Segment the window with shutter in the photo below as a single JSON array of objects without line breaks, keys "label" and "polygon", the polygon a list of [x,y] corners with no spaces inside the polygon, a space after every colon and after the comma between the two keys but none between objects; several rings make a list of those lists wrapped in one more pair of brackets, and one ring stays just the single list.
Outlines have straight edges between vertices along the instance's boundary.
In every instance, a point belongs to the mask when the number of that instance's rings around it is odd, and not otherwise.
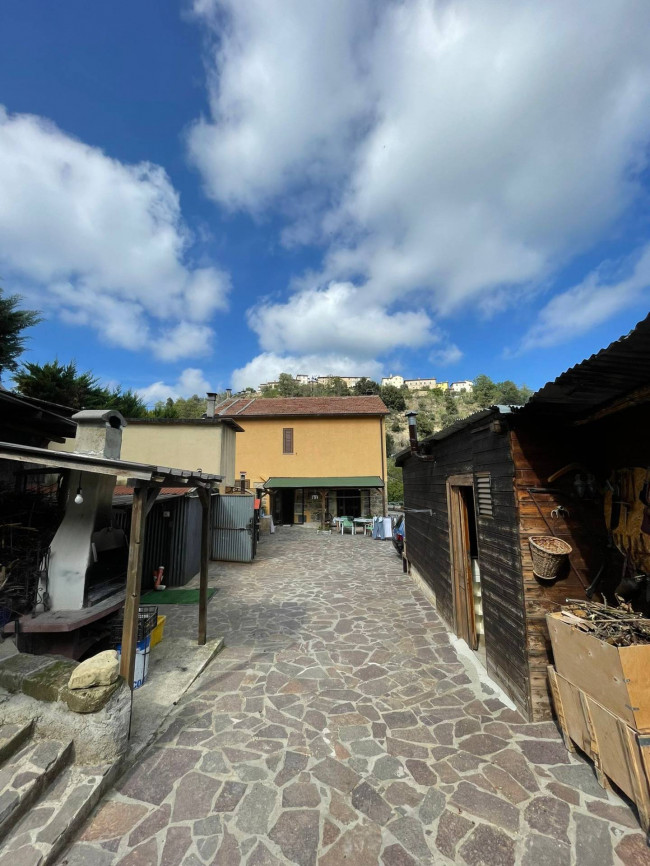
[{"label": "window with shutter", "polygon": [[283,454],[293,454],[293,428],[283,428]]},{"label": "window with shutter", "polygon": [[491,477],[490,473],[478,473],[475,477],[475,491],[478,515],[484,517],[493,517],[493,508],[491,484]]}]

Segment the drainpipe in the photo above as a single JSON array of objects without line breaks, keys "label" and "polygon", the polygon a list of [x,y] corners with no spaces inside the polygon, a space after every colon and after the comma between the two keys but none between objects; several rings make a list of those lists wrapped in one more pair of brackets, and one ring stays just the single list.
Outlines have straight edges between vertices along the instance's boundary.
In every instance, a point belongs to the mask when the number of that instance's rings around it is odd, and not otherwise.
[{"label": "drainpipe", "polygon": [[420,450],[418,439],[416,423],[417,412],[412,410],[406,413],[406,416],[408,420],[408,425],[410,449],[412,454],[419,454]]},{"label": "drainpipe", "polygon": [[206,418],[210,419],[214,419],[215,415],[215,410],[217,394],[214,392],[207,392],[207,401]]}]

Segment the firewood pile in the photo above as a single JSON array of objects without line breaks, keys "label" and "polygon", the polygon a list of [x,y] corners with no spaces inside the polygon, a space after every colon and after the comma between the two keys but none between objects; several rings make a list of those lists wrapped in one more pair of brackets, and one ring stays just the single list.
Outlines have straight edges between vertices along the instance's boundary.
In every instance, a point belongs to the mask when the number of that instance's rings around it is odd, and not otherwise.
[{"label": "firewood pile", "polygon": [[595,602],[567,599],[566,604],[561,611],[562,619],[573,626],[613,646],[622,647],[645,644],[650,644],[650,620],[633,611],[630,605],[625,604],[615,608]]}]

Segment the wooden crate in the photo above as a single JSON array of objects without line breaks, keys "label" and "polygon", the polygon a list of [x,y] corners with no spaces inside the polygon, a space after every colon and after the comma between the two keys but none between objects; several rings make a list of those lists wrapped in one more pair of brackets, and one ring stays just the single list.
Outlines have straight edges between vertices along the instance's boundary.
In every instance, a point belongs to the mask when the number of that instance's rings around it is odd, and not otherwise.
[{"label": "wooden crate", "polygon": [[564,621],[560,612],[548,614],[546,618],[552,645],[556,671],[638,732],[650,734],[650,645],[614,647]]},{"label": "wooden crate", "polygon": [[561,675],[550,665],[547,670],[556,713],[566,747],[571,752],[575,751],[574,743],[593,760],[598,781],[605,788],[609,788],[611,781],[634,802],[638,810],[640,823],[650,846],[650,736],[641,734]]}]

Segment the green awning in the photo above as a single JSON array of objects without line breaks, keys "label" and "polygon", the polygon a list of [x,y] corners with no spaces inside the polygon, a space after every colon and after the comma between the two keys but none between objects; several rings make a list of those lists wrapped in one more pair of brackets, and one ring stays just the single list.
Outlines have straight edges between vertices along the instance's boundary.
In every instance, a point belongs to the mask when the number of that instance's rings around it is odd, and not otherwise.
[{"label": "green awning", "polygon": [[268,490],[292,488],[296,489],[305,488],[384,488],[384,483],[379,476],[360,476],[356,477],[278,477],[268,478],[263,487]]}]

